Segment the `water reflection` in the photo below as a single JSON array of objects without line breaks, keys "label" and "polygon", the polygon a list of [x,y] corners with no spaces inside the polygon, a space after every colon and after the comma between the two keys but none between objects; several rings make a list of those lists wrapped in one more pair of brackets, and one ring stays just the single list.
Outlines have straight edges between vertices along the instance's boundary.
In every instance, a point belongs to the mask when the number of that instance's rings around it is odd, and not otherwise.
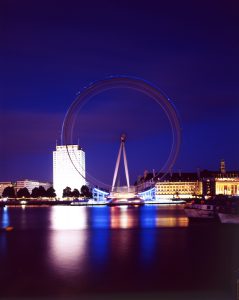
[{"label": "water reflection", "polygon": [[61,275],[65,277],[73,275],[81,270],[83,264],[86,260],[85,258],[86,254],[87,232],[79,229],[87,229],[87,207],[72,207],[56,206],[51,208],[50,221],[52,230],[49,234],[49,244],[50,246],[49,261],[55,271]]},{"label": "water reflection", "polygon": [[160,208],[157,206],[151,205],[153,206],[149,206],[139,207],[126,207],[128,206],[111,207],[110,213],[110,225],[112,229],[123,229],[136,228],[140,226],[142,228],[171,227],[188,227],[188,218],[182,214],[182,210],[177,208],[167,207]]},{"label": "water reflection", "polygon": [[65,277],[79,273],[83,267],[83,266],[86,261],[86,256],[87,250],[86,252],[87,235],[85,231],[69,231],[55,230],[50,232],[48,236],[49,238],[49,264],[53,267],[52,269],[56,270],[59,274]]},{"label": "water reflection", "polygon": [[106,261],[110,251],[109,249],[110,247],[110,231],[106,229],[101,229],[99,230],[95,230],[90,233],[89,240],[90,245],[89,246],[89,250],[90,256],[93,261],[98,264],[102,264]]},{"label": "water reflection", "polygon": [[[187,224],[183,209],[175,206],[171,208],[144,205],[144,207],[126,208],[92,207],[26,207],[24,214],[26,218],[26,225],[22,225],[23,212],[22,208],[13,208],[0,209],[0,227],[13,226],[13,232],[1,231],[0,236],[1,294],[2,298],[42,299],[61,298],[82,299],[86,295],[93,298],[103,298],[105,294],[110,300],[110,294],[145,292],[140,295],[146,295],[151,292],[160,293],[166,291],[172,291],[176,295],[178,291],[202,290],[204,296],[207,291],[220,289],[224,295],[232,284],[231,275],[234,267],[238,265],[238,258],[239,244],[235,242],[238,232],[237,228],[229,226],[209,226],[205,232],[205,225],[193,224],[187,229],[180,227]],[[214,297],[205,298],[219,299]],[[226,260],[225,256],[231,258]]]},{"label": "water reflection", "polygon": [[[8,208],[6,207],[5,206],[2,210],[2,214],[1,218],[2,218],[1,226],[2,228],[0,230],[5,228],[9,226],[10,222],[10,220],[8,212]],[[0,246],[1,254],[6,254],[7,247],[6,234],[1,234],[1,231],[0,233]]]},{"label": "water reflection", "polygon": [[187,227],[189,222],[187,217],[158,217],[156,220],[156,227]]},{"label": "water reflection", "polygon": [[97,206],[96,207],[92,207],[88,208],[89,216],[89,226],[93,228],[110,228],[110,212],[108,208],[109,207]]},{"label": "water reflection", "polygon": [[52,229],[63,230],[72,230],[83,229],[87,228],[87,207],[83,206],[82,207],[60,206],[53,206],[51,210],[50,219],[51,227]]},{"label": "water reflection", "polygon": [[146,209],[141,209],[140,212],[140,227],[143,228],[153,228],[157,226],[157,218],[158,212],[156,207],[154,206],[148,206],[144,208]]},{"label": "water reflection", "polygon": [[[173,209],[164,207],[160,208],[156,206],[132,207],[123,206],[115,207],[63,207],[51,207],[50,214],[50,226],[52,230],[49,235],[50,252],[49,259],[54,270],[62,276],[66,277],[70,277],[78,273],[89,264],[96,263],[98,267],[102,268],[107,261],[113,247],[114,253],[119,260],[125,259],[128,255],[129,251],[136,251],[144,262],[149,263],[153,260],[156,253],[156,242],[159,231],[157,231],[157,227],[184,227],[188,226],[188,220],[184,215],[182,210],[175,208]],[[125,229],[140,229],[140,231],[126,230]],[[124,229],[115,231],[109,229]]]},{"label": "water reflection", "polygon": [[0,227],[4,228],[9,226],[10,222],[10,220],[8,212],[8,208],[6,207],[5,206],[2,210],[2,224],[1,224],[2,226]]},{"label": "water reflection", "polygon": [[108,207],[99,206],[97,207],[91,207],[89,210],[89,214],[90,226],[93,230],[90,231],[90,241],[89,250],[90,256],[94,263],[100,264],[102,265],[106,260],[109,252],[110,234],[110,212],[108,208]]},{"label": "water reflection", "polygon": [[116,207],[118,206],[114,207],[111,207],[110,216],[110,225],[112,229],[127,229],[137,227],[138,225],[139,220],[137,215],[135,215],[135,210],[126,206],[122,206]]},{"label": "water reflection", "polygon": [[140,255],[142,260],[148,262],[152,259],[154,254],[155,254],[156,234],[156,226],[157,214],[158,212],[155,206],[149,206],[145,209],[140,210],[140,226],[142,229],[140,235]]}]

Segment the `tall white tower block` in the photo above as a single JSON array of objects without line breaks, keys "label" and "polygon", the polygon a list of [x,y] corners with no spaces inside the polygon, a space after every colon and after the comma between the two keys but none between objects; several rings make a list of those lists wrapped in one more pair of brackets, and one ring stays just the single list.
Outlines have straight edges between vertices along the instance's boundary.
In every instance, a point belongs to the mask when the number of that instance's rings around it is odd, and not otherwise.
[{"label": "tall white tower block", "polygon": [[56,192],[57,198],[62,198],[63,191],[68,185],[72,190],[76,188],[80,191],[81,187],[86,184],[85,175],[85,152],[77,145],[65,145],[63,146],[56,146],[56,150],[53,153],[53,186]]}]

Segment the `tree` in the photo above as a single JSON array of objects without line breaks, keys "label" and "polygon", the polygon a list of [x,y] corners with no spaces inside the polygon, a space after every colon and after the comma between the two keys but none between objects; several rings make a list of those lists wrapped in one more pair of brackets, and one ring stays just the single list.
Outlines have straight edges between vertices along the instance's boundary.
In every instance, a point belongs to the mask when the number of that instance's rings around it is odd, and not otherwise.
[{"label": "tree", "polygon": [[71,197],[72,194],[71,189],[70,187],[65,187],[67,188],[63,189],[63,197]]},{"label": "tree", "polygon": [[40,197],[46,197],[46,191],[44,187],[43,186],[39,186],[39,193]]},{"label": "tree", "polygon": [[31,197],[36,198],[42,197],[46,197],[47,195],[45,188],[42,186],[38,186],[40,187],[36,187],[32,190]]},{"label": "tree", "polygon": [[20,188],[17,192],[17,197],[20,198],[24,198],[22,197],[29,198],[30,196],[30,194],[27,188],[26,187],[24,188]]},{"label": "tree", "polygon": [[37,198],[40,197],[39,188],[36,187],[32,189],[31,197],[33,198]]},{"label": "tree", "polygon": [[71,196],[75,198],[79,198],[80,194],[80,193],[78,189],[74,189],[71,193]]},{"label": "tree", "polygon": [[84,197],[88,198],[92,198],[92,193],[90,191],[88,186],[87,185],[83,185],[81,188],[81,193]]},{"label": "tree", "polygon": [[56,197],[55,189],[52,187],[51,187],[47,189],[46,192],[46,197],[52,198]]},{"label": "tree", "polygon": [[16,197],[15,192],[15,191],[14,187],[9,186],[7,187],[3,190],[2,197],[14,198]]}]

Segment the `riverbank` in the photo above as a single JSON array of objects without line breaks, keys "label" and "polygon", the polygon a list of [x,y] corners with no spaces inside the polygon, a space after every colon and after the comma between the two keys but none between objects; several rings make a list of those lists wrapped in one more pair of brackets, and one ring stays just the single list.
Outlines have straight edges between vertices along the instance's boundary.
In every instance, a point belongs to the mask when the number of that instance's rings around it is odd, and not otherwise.
[{"label": "riverbank", "polygon": [[[1,206],[20,206],[24,205],[31,206],[50,206],[61,205],[65,206],[69,205],[74,206],[88,206],[97,205],[95,206],[102,205],[107,205],[107,201],[102,201],[98,202],[91,199],[83,201],[71,200],[58,200],[28,199],[9,199],[11,200],[2,201],[0,202]],[[180,200],[173,200],[167,199],[169,200],[151,200],[145,201],[145,204],[153,204],[151,205],[158,204],[166,205],[171,204],[173,205],[178,204],[182,204],[186,203],[186,201]]]}]

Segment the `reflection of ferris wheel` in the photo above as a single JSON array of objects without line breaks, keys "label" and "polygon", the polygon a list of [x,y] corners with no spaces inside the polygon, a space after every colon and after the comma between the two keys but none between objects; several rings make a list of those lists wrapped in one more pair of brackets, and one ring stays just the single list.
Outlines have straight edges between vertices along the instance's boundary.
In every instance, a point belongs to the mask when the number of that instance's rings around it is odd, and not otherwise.
[{"label": "reflection of ferris wheel", "polygon": [[[62,144],[67,146],[73,144],[73,134],[76,121],[82,107],[87,103],[89,99],[107,90],[117,88],[126,88],[138,91],[148,96],[159,104],[164,111],[169,121],[172,132],[172,143],[169,155],[164,165],[160,169],[159,173],[163,174],[161,179],[171,170],[175,162],[179,152],[181,137],[181,130],[178,115],[175,107],[168,97],[164,94],[154,85],[142,79],[134,77],[119,75],[121,76],[112,76],[108,78],[91,83],[91,84],[83,89],[69,108],[67,112],[63,123],[61,139],[62,139]],[[93,185],[108,188],[111,186],[102,182],[86,172],[86,176],[83,175],[82,169],[77,166],[68,152],[71,161],[74,167],[81,176]]]}]

